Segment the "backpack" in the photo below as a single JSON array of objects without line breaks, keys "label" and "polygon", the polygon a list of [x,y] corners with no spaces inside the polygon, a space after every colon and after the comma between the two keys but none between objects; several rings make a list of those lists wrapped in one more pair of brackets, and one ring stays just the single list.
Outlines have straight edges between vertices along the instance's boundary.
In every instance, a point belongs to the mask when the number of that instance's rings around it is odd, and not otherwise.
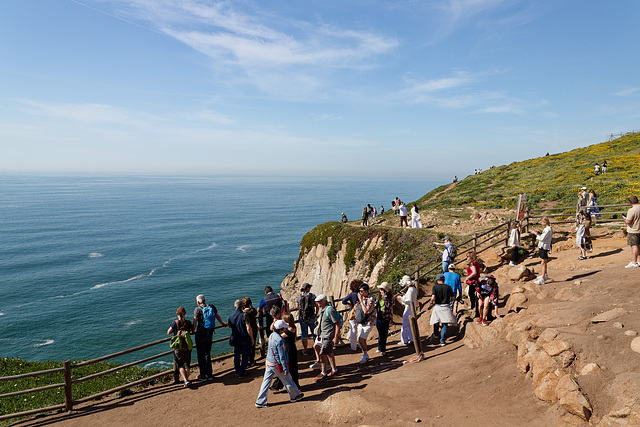
[{"label": "backpack", "polygon": [[315,308],[311,298],[311,294],[307,293],[301,295],[300,304],[300,319],[313,319],[315,316]]},{"label": "backpack", "polygon": [[358,303],[356,307],[355,317],[357,317],[355,319],[357,323],[361,324],[365,323],[368,319],[370,314],[365,314],[363,308],[362,309],[362,304]]},{"label": "backpack", "polygon": [[215,326],[216,315],[215,311],[213,307],[209,305],[206,306],[202,308],[203,318],[203,324],[206,329],[213,329]]},{"label": "backpack", "polygon": [[449,252],[449,257],[450,261],[452,261],[456,258],[457,254],[457,249],[452,245],[451,249]]}]

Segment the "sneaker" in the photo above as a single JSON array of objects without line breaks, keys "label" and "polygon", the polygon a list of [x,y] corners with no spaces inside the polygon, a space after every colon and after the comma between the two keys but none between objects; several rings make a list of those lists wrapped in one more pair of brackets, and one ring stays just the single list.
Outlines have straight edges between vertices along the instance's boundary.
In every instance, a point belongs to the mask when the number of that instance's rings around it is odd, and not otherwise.
[{"label": "sneaker", "polygon": [[183,387],[184,388],[190,388],[191,384],[191,381],[185,381]]},{"label": "sneaker", "polygon": [[631,262],[626,266],[625,267],[625,268],[629,268],[640,267],[640,263],[635,263]]},{"label": "sneaker", "polygon": [[540,277],[533,282],[538,285],[543,285],[545,282],[544,278]]},{"label": "sneaker", "polygon": [[326,379],[326,378],[328,374],[320,373],[320,374],[315,377],[314,376],[314,381],[318,382],[319,381]]},{"label": "sneaker", "polygon": [[441,342],[440,345],[440,347],[444,347],[446,344],[443,342]]},{"label": "sneaker", "polygon": [[305,394],[301,393],[299,395],[291,399],[290,400],[291,403],[294,403],[299,401],[303,399],[304,395]]},{"label": "sneaker", "polygon": [[518,265],[512,262],[511,263],[510,261],[509,266],[516,266]]},{"label": "sneaker", "polygon": [[255,403],[255,407],[260,409],[261,408],[267,408],[268,406],[268,404],[267,403],[261,404]]},{"label": "sneaker", "polygon": [[369,356],[367,355],[363,355],[362,359],[360,361],[361,365],[362,364],[366,363],[369,358]]},{"label": "sneaker", "polygon": [[587,258],[583,256],[581,256],[577,259],[580,260],[584,260]]},{"label": "sneaker", "polygon": [[311,369],[320,369],[321,367],[321,363],[317,362],[315,362],[308,367]]},{"label": "sneaker", "polygon": [[325,376],[329,377],[333,377],[338,375],[338,371],[337,370],[335,371],[332,370]]},{"label": "sneaker", "polygon": [[548,274],[545,274],[543,279],[545,280],[549,280],[549,278]]},{"label": "sneaker", "polygon": [[485,326],[489,325],[488,324],[488,321],[487,323],[486,319],[483,319],[482,321],[482,325]]},{"label": "sneaker", "polygon": [[483,318],[481,317],[479,317],[476,321],[476,323],[480,323],[479,324],[483,322]]},{"label": "sneaker", "polygon": [[303,349],[302,352],[303,355],[306,356],[308,355],[308,352],[307,351]]},{"label": "sneaker", "polygon": [[377,348],[375,352],[377,353],[380,353],[380,350],[378,349]]},{"label": "sneaker", "polygon": [[213,381],[214,379],[214,377],[212,376],[208,376],[205,381]]},{"label": "sneaker", "polygon": [[386,354],[386,352],[380,352],[381,357],[382,356],[385,356]]}]

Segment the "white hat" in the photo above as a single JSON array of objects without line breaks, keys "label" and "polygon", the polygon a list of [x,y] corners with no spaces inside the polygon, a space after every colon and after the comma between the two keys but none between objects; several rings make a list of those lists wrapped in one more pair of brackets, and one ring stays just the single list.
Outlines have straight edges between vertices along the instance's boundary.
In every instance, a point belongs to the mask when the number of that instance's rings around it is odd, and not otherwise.
[{"label": "white hat", "polygon": [[315,301],[327,301],[327,296],[324,294],[320,294],[316,296]]},{"label": "white hat", "polygon": [[401,280],[401,284],[406,285],[410,285],[414,284],[414,282],[409,275],[404,275]]},{"label": "white hat", "polygon": [[288,328],[289,326],[290,325],[283,320],[277,320],[274,324],[274,329],[278,330]]},{"label": "white hat", "polygon": [[391,291],[391,287],[389,283],[385,281],[386,282],[382,282],[379,286],[378,284],[378,289],[382,289],[386,291],[386,292],[390,292]]}]

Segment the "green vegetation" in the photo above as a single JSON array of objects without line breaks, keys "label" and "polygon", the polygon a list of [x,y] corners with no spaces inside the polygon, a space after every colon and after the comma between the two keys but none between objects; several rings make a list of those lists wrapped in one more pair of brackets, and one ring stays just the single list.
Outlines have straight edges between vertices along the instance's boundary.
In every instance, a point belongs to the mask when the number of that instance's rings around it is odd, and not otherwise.
[{"label": "green vegetation", "polygon": [[[461,206],[470,206],[484,208],[514,208],[519,193],[528,193],[528,206],[533,207],[542,202],[558,201],[563,205],[569,206],[575,204],[577,191],[582,185],[597,192],[599,205],[624,203],[631,194],[640,195],[640,134],[629,134],[615,140],[573,150],[568,152],[517,162],[487,170],[478,175],[471,175],[459,182],[455,188],[443,193],[446,186],[442,186],[428,193],[417,201],[418,205],[438,208]],[[601,164],[605,159],[608,164],[607,173],[594,177],[594,166],[596,162]],[[426,201],[438,194],[434,200]]]},{"label": "green vegetation", "polygon": [[[73,398],[77,399],[85,397],[153,375],[163,371],[152,369],[146,369],[139,367],[130,367],[98,378],[73,385]],[[64,388],[48,390],[0,399],[0,415],[14,413],[57,405],[64,404]],[[44,362],[30,362],[19,359],[0,358],[0,377],[11,376],[63,367],[63,362],[48,361]],[[11,381],[0,381],[0,394],[5,394],[64,382],[63,372]],[[98,363],[72,370],[72,380],[119,366],[115,363]]]},{"label": "green vegetation", "polygon": [[[640,195],[640,134],[628,134],[618,139],[566,152],[496,167],[485,171],[478,175],[468,176],[446,192],[449,184],[438,187],[418,200],[407,205],[417,204],[423,212],[437,210],[436,218],[438,223],[448,224],[457,219],[469,220],[469,211],[460,208],[469,207],[479,209],[516,208],[518,194],[527,193],[529,207],[540,207],[548,205],[574,206],[579,188],[583,186],[596,190],[599,205],[626,203],[626,199],[633,194]],[[384,247],[370,250],[369,271],[386,255],[388,262],[379,280],[395,283],[405,274],[413,272],[415,268],[439,256],[430,243],[443,240],[444,233],[434,233],[426,229],[412,230],[386,226],[391,221],[400,221],[389,210],[377,218],[385,220],[382,224],[366,228],[335,222],[320,224],[303,237],[299,259],[317,244],[330,245],[328,252],[330,262],[335,262],[338,253],[346,240],[345,263],[348,271],[356,262],[356,254],[376,237],[382,237]],[[605,174],[594,176],[594,166],[596,162],[601,164],[606,159],[609,168]],[[451,236],[455,244],[467,240],[470,236]]]}]

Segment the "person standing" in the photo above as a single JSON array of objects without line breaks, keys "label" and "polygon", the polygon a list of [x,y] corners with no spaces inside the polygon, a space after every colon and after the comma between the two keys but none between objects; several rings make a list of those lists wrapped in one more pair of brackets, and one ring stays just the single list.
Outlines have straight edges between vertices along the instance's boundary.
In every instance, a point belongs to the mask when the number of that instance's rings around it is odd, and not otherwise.
[{"label": "person standing", "polygon": [[297,298],[296,303],[299,314],[299,321],[301,329],[301,339],[303,347],[302,353],[306,356],[308,347],[308,339],[309,331],[311,331],[313,340],[315,341],[315,334],[313,334],[317,321],[317,312],[318,308],[315,302],[316,296],[310,292],[312,285],[308,283],[304,283],[301,288],[301,293]]},{"label": "person standing", "polygon": [[264,408],[268,407],[267,401],[269,388],[273,377],[277,376],[284,385],[290,397],[291,403],[296,402],[302,399],[304,395],[292,381],[289,369],[289,361],[288,356],[284,348],[284,339],[281,334],[283,334],[285,329],[290,326],[282,320],[279,320],[274,323],[274,332],[269,337],[269,342],[266,357],[265,372],[259,394],[255,404],[255,408]]},{"label": "person standing", "polygon": [[585,209],[581,209],[578,214],[576,221],[576,242],[580,249],[580,255],[578,260],[585,260],[587,257],[587,251],[592,251],[592,245],[590,233],[590,228],[592,220],[591,214]]},{"label": "person standing", "polygon": [[348,221],[346,214],[343,211],[341,214],[341,219],[342,223],[347,223]]},{"label": "person standing", "polygon": [[357,339],[357,323],[355,320],[355,313],[354,309],[358,301],[358,291],[359,287],[363,280],[355,279],[350,282],[349,287],[351,291],[348,295],[341,300],[342,304],[348,307],[349,310],[347,315],[347,319],[349,323],[350,327],[350,333],[349,337],[350,345],[350,349],[355,352],[357,349],[358,344]]},{"label": "person standing", "polygon": [[627,242],[631,249],[631,262],[624,268],[629,268],[640,267],[640,263],[638,261],[640,250],[640,205],[637,196],[633,195],[628,199],[631,205],[631,207],[624,218],[625,222],[627,225]]},{"label": "person standing", "polygon": [[600,166],[598,162],[596,162],[594,169],[594,175],[597,176],[599,175],[600,171]]},{"label": "person standing", "polygon": [[410,227],[407,221],[407,209],[404,203],[400,202],[399,208],[400,220],[400,227],[403,227],[403,223],[406,227]]},{"label": "person standing", "polygon": [[250,335],[253,339],[253,344],[249,351],[249,366],[255,365],[255,343],[258,337],[257,311],[252,305],[252,300],[248,297],[242,297],[243,311],[243,316],[248,329],[251,331]]},{"label": "person standing", "polygon": [[442,257],[442,274],[446,273],[448,270],[448,265],[452,262],[453,246],[451,242],[451,238],[449,236],[445,236],[444,243],[433,242],[434,247],[443,246]]},{"label": "person standing", "polygon": [[477,253],[473,250],[469,250],[466,255],[467,265],[466,272],[467,276],[466,283],[468,286],[468,291],[470,302],[470,310],[475,311],[475,316],[479,318],[479,311],[477,293],[476,289],[479,287],[480,269],[480,265],[477,259]]},{"label": "person standing", "polygon": [[419,210],[416,204],[414,204],[411,210],[411,217],[412,219],[411,228],[422,228],[422,224],[421,222]]},{"label": "person standing", "polygon": [[194,316],[193,324],[195,328],[195,337],[197,354],[200,373],[197,378],[202,381],[213,380],[210,352],[211,352],[212,341],[215,325],[216,318],[224,328],[228,326],[220,317],[215,306],[211,304],[206,304],[204,295],[201,294],[196,297],[197,306],[194,310]]},{"label": "person standing", "polygon": [[[459,302],[462,297],[461,276],[455,272],[456,266],[453,264],[449,264],[448,268],[448,272],[444,273],[444,283],[451,287],[453,293],[455,298],[457,298]],[[452,301],[450,305],[453,312],[454,302]]]},{"label": "person standing", "polygon": [[182,346],[178,349],[174,349],[174,367],[177,368],[184,382],[184,388],[187,388],[191,386],[191,382],[189,379],[190,374],[191,350],[188,345],[185,338],[193,329],[193,325],[191,321],[185,320],[186,310],[184,307],[179,307],[176,312],[177,319],[172,322],[167,332],[167,336],[173,334],[173,336],[180,335],[182,339]]},{"label": "person standing", "polygon": [[602,168],[602,174],[606,173],[607,169],[607,161],[605,161],[607,160],[603,161]]},{"label": "person standing", "polygon": [[[319,314],[318,337],[315,343],[314,348],[321,363],[321,371],[319,375],[315,377],[315,381],[320,381],[328,377],[335,376],[338,372],[334,354],[334,346],[338,344],[341,324],[339,315],[334,307],[328,304],[326,295],[320,293],[315,300],[319,308]],[[330,366],[331,370],[327,370]]]},{"label": "person standing", "polygon": [[549,251],[551,250],[552,236],[552,230],[550,226],[550,222],[548,218],[544,217],[541,221],[541,223],[544,227],[543,231],[539,234],[534,231],[533,232],[538,242],[539,254],[541,261],[542,272],[539,278],[534,283],[541,285],[543,285],[548,278],[547,269],[549,257]]},{"label": "person standing", "polygon": [[274,320],[273,316],[271,314],[271,310],[274,306],[279,307],[282,312],[284,305],[282,298],[279,294],[275,294],[272,287],[267,285],[264,289],[266,295],[260,302],[258,307],[258,311],[261,312],[266,320],[265,329],[267,337],[271,334]]},{"label": "person standing", "polygon": [[387,341],[390,323],[392,319],[393,291],[389,283],[384,281],[378,288],[379,292],[379,299],[377,304],[376,327],[378,331],[378,345],[377,352],[384,356],[387,350]]},{"label": "person standing", "polygon": [[244,378],[249,360],[249,354],[251,346],[254,346],[255,344],[251,329],[247,324],[244,318],[242,308],[242,300],[236,300],[234,304],[235,311],[232,313],[228,320],[228,325],[232,330],[231,334],[233,338],[234,354],[234,366],[236,373],[240,379]]},{"label": "person standing", "polygon": [[512,224],[512,228],[511,229],[509,238],[508,245],[511,249],[510,256],[510,261],[509,266],[517,266],[519,256],[520,236],[520,225],[519,221],[515,220]]},{"label": "person standing", "polygon": [[400,283],[408,287],[405,293],[401,292],[399,296],[400,302],[404,305],[403,320],[401,330],[401,336],[399,344],[404,345],[410,344],[413,340],[409,319],[412,314],[411,306],[417,304],[417,292],[414,281],[408,275],[404,275]]},{"label": "person standing", "polygon": [[367,207],[365,207],[363,208],[362,219],[362,226],[364,227],[368,226],[368,212]]},{"label": "person standing", "polygon": [[[454,302],[454,295],[451,287],[444,283],[444,274],[438,274],[436,278],[436,283],[433,287],[430,302],[433,306],[430,323],[433,327],[433,336],[437,339],[439,334],[440,346],[445,346],[446,342],[447,328],[450,323],[454,324],[457,323],[457,318],[452,314],[450,303]],[[442,325],[440,330],[440,324]]]},{"label": "person standing", "polygon": [[356,309],[356,320],[358,324],[358,341],[363,352],[362,358],[360,361],[361,364],[365,363],[369,359],[367,341],[368,336],[372,328],[376,321],[376,305],[374,299],[369,296],[369,287],[367,283],[362,283],[359,288],[358,299],[359,297],[358,306]]}]

